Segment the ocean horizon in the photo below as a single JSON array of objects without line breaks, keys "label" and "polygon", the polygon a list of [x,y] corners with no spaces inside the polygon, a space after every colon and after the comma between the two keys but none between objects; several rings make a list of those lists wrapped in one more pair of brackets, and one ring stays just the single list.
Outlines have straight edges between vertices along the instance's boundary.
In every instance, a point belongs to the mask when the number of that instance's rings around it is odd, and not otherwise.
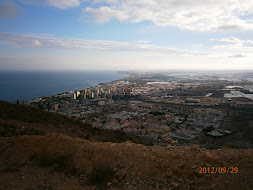
[{"label": "ocean horizon", "polygon": [[119,79],[128,75],[120,73],[116,71],[54,71],[38,71],[34,72],[30,71],[0,71],[0,100],[1,100],[13,103],[17,100],[31,100],[36,98],[58,94],[66,91],[79,90],[90,87],[98,85],[100,83],[104,83]]}]

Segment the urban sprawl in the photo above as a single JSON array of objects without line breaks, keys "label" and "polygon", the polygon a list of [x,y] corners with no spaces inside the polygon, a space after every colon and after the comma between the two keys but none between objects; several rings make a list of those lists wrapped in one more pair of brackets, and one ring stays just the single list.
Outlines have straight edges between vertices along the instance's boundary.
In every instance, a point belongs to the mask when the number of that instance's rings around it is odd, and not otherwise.
[{"label": "urban sprawl", "polygon": [[[233,122],[230,118],[243,113],[252,113],[253,107],[253,76],[248,73],[218,73],[210,72],[204,74],[200,72],[196,73],[186,72],[181,73],[177,72],[163,72],[159,73],[143,72],[123,72],[129,75],[122,79],[106,83],[102,83],[96,86],[76,91],[68,91],[61,94],[39,98],[29,101],[17,101],[18,104],[28,104],[52,112],[56,112],[74,118],[78,119],[95,127],[108,129],[119,130],[152,140],[155,143],[159,145],[177,145],[194,142],[204,146],[208,143],[212,142],[216,139],[222,139],[236,132],[233,128],[229,128],[228,123]],[[246,143],[244,146],[251,146]]]}]

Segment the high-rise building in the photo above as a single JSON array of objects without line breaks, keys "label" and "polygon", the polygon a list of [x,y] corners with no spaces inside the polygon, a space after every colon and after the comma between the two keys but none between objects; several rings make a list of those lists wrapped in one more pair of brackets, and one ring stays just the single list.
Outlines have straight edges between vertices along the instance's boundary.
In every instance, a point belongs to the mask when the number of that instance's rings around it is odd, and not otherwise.
[{"label": "high-rise building", "polygon": [[83,93],[82,94],[82,99],[86,99],[87,97],[87,93],[85,92]]},{"label": "high-rise building", "polygon": [[105,98],[105,93],[103,93],[105,92],[101,93],[101,98]]},{"label": "high-rise building", "polygon": [[77,97],[76,92],[74,92],[73,95],[73,99],[76,99]]},{"label": "high-rise building", "polygon": [[89,90],[88,89],[87,94],[88,98],[91,98],[91,91]]},{"label": "high-rise building", "polygon": [[92,98],[93,100],[94,96],[94,92],[91,92],[90,96],[91,94],[90,98]]}]

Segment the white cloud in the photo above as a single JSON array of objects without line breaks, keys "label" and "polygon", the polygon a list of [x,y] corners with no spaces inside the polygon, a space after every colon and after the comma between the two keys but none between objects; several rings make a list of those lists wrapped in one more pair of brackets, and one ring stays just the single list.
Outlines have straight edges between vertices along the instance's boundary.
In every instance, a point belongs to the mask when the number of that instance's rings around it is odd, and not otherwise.
[{"label": "white cloud", "polygon": [[44,5],[43,4],[55,7],[61,9],[66,9],[79,6],[83,0],[18,0],[21,2],[25,4],[35,4],[42,5],[40,4]]},{"label": "white cloud", "polygon": [[253,30],[253,0],[171,0],[18,0],[24,3],[31,4],[44,4],[61,9],[67,9],[72,7],[85,6],[83,9],[84,17],[86,21],[94,21],[100,23],[108,22],[113,19],[115,19],[121,22],[128,22],[135,23],[145,21],[150,21],[159,26],[175,26],[183,30],[202,31],[223,31],[246,30]]},{"label": "white cloud", "polygon": [[150,41],[143,40],[139,40],[139,41],[136,42],[138,43],[150,43]]},{"label": "white cloud", "polygon": [[204,46],[204,45],[200,43],[198,44],[193,44],[192,47],[195,48],[203,48]]},{"label": "white cloud", "polygon": [[215,39],[211,39],[211,41],[225,42],[236,43],[240,43],[243,41],[238,38],[234,37],[230,37],[228,38],[223,38]]},{"label": "white cloud", "polygon": [[101,3],[102,2],[110,4],[112,3],[116,3],[119,1],[117,0],[93,0],[93,3]]},{"label": "white cloud", "polygon": [[24,34],[6,33],[2,32],[0,35],[0,43],[8,44],[8,45],[16,47],[20,47],[35,48],[39,47],[43,48],[60,49],[72,50],[91,51],[106,51],[125,52],[142,52],[164,54],[173,54],[177,55],[192,54],[196,55],[199,54],[206,54],[206,52],[191,51],[187,50],[173,48],[158,46],[144,44],[132,43],[112,41],[96,40],[75,39],[67,38],[59,38],[45,35],[33,34]]},{"label": "white cloud", "polygon": [[124,21],[128,20],[128,13],[125,11],[116,10],[106,6],[103,6],[102,8],[101,6],[99,10],[95,9],[94,9],[90,7],[85,8],[85,12],[89,13],[93,15],[96,15],[95,20],[96,22],[101,23],[107,22],[111,19],[114,18],[121,22]]},{"label": "white cloud", "polygon": [[231,37],[227,38],[223,38],[215,39],[211,39],[211,41],[223,42],[227,44],[223,44],[215,45],[214,48],[219,49],[224,49],[237,51],[242,52],[249,52],[253,51],[253,40],[242,40],[238,38],[234,37]]},{"label": "white cloud", "polygon": [[[223,53],[220,49],[216,52],[193,51],[181,49],[144,44],[110,41],[63,38],[58,38],[50,35],[36,34],[26,34],[0,33],[0,43],[6,45],[19,48],[12,52],[0,52],[0,67],[3,69],[15,69],[32,70],[36,69],[55,70],[110,70],[149,69],[153,70],[162,69],[203,69],[253,69],[252,64],[252,53],[248,52],[234,52],[225,50]],[[36,53],[32,53],[31,48],[36,48]],[[227,45],[232,45],[235,43],[230,43]],[[43,52],[39,50],[43,48]],[[14,54],[13,52],[18,52]]]},{"label": "white cloud", "polygon": [[249,57],[247,55],[243,54],[233,54],[235,55],[230,55],[229,58],[240,58]]},{"label": "white cloud", "polygon": [[253,23],[252,19],[253,15],[253,0],[243,0],[245,1],[237,0],[117,0],[93,0],[89,7],[84,8],[83,12],[92,16],[95,21],[100,22],[107,22],[111,19],[116,19],[122,22],[123,21],[133,22],[150,21],[159,26],[175,26],[183,29],[197,31],[219,31],[242,30],[253,30]]},{"label": "white cloud", "polygon": [[35,46],[39,46],[40,47],[42,45],[40,41],[38,40],[33,40],[32,42]]},{"label": "white cloud", "polygon": [[253,47],[248,46],[244,46],[240,44],[230,44],[228,45],[215,45],[214,48],[217,49],[229,50],[239,52],[253,52]]},{"label": "white cloud", "polygon": [[80,5],[80,0],[47,0],[47,3],[52,6],[57,7],[55,8],[66,9],[71,7],[75,7]]}]

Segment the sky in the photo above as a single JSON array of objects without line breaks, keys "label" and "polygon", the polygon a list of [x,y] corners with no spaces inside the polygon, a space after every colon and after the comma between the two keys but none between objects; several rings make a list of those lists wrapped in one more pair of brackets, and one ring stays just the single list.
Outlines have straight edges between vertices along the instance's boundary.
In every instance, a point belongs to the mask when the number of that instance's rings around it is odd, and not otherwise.
[{"label": "sky", "polygon": [[253,70],[253,0],[247,0],[116,0],[0,0],[0,70],[43,71],[60,71],[119,70]]}]

